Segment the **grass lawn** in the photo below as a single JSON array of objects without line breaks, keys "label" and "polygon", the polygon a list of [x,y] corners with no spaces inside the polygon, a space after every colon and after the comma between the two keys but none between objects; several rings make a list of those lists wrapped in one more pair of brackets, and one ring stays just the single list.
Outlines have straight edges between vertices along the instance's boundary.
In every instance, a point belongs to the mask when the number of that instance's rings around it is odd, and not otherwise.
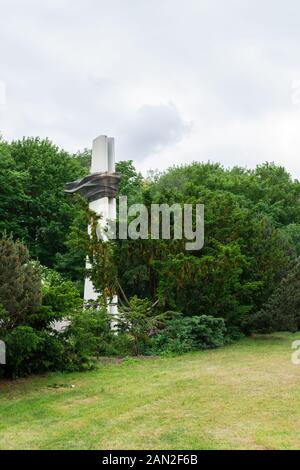
[{"label": "grass lawn", "polygon": [[106,364],[91,372],[66,374],[52,374],[45,377],[35,377],[13,382],[0,382],[0,449],[295,449],[300,448],[300,367],[291,364],[291,341],[300,338],[300,333],[292,335],[284,333],[242,341],[218,350],[200,352],[172,358],[124,361],[118,364]]}]

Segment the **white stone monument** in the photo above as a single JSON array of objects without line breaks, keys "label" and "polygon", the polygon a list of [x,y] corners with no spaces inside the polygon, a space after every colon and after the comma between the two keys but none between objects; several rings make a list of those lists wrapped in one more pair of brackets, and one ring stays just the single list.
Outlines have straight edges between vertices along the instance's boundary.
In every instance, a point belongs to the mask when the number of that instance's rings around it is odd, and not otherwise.
[{"label": "white stone monument", "polygon": [[[118,188],[120,177],[115,171],[115,162],[114,139],[100,134],[93,142],[91,168],[91,175],[66,185],[65,192],[70,193],[78,192],[89,200],[89,208],[102,218],[99,222],[103,228],[107,226],[108,220],[116,220],[116,195]],[[96,291],[90,279],[86,277],[84,291],[84,299],[86,303],[91,300],[96,300],[102,294]],[[117,306],[117,296],[114,297],[108,307],[109,312],[113,315],[116,315],[118,311]],[[87,268],[90,267],[87,260]]]}]

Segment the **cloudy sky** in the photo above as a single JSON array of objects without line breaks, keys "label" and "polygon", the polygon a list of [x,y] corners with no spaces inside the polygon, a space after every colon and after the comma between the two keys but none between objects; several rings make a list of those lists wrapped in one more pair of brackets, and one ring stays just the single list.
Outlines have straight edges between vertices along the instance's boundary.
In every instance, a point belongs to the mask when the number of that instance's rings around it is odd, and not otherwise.
[{"label": "cloudy sky", "polygon": [[300,178],[300,0],[45,0],[0,0],[0,129],[4,138],[9,140],[26,136],[46,136],[69,152],[90,147],[92,139],[101,133],[116,137],[117,159],[133,159],[140,170],[163,169],[171,165],[195,161],[219,161],[226,166],[245,165],[250,167],[267,160],[285,165],[294,176]]}]

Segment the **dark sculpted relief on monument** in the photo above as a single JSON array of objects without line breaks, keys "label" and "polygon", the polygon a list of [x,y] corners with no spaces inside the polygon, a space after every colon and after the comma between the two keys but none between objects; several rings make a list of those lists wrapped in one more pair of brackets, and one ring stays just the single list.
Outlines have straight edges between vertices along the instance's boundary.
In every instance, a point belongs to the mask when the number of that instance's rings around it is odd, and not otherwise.
[{"label": "dark sculpted relief on monument", "polygon": [[80,193],[83,197],[87,198],[89,202],[99,199],[104,197],[115,198],[118,190],[121,176],[121,173],[103,172],[94,173],[73,182],[67,183],[65,187],[65,192],[71,194],[76,193]]}]

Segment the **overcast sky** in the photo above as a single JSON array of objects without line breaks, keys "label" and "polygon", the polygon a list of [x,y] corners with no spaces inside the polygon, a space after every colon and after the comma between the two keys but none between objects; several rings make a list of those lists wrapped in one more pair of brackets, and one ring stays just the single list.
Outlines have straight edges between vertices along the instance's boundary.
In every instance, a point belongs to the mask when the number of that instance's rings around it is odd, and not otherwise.
[{"label": "overcast sky", "polygon": [[0,0],[0,129],[4,138],[9,140],[29,136],[49,137],[54,143],[72,152],[91,146],[92,139],[101,133],[116,137],[117,159],[133,159],[140,170],[163,169],[171,165],[195,161],[218,161],[226,166],[245,165],[250,167],[267,160],[285,165],[294,176],[300,178],[300,0],[58,0]]}]

